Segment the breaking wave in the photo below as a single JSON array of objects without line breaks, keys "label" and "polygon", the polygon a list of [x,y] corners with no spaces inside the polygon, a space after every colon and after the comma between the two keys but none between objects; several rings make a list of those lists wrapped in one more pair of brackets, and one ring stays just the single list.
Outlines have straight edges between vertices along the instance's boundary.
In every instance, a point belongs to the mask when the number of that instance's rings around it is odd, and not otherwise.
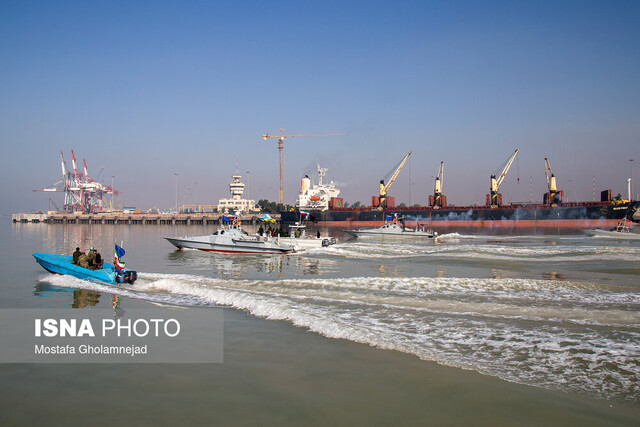
[{"label": "breaking wave", "polygon": [[[640,402],[640,296],[634,288],[555,280],[452,278],[387,278],[371,277],[270,280],[224,279],[185,274],[140,273],[134,286],[127,288],[96,284],[65,276],[50,275],[43,279],[57,286],[87,288],[165,304],[182,305],[222,305],[244,310],[261,318],[283,320],[331,338],[343,339],[407,353],[448,366],[474,370],[509,381],[577,393],[611,401]],[[508,256],[518,256],[516,251]]]}]

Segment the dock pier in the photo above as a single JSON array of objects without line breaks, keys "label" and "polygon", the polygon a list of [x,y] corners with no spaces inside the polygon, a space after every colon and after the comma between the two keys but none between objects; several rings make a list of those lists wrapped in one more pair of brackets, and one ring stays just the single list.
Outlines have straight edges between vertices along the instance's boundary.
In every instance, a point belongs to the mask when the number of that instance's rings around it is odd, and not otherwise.
[{"label": "dock pier", "polygon": [[[123,224],[132,225],[136,224],[143,225],[208,225],[210,224],[221,225],[223,214],[219,213],[124,213],[120,212],[82,213],[58,213],[26,213],[12,214],[12,223],[19,223],[71,224],[112,224],[116,225]],[[254,214],[248,217],[242,218],[241,222],[247,224],[257,224],[259,215]],[[280,215],[271,215],[276,221],[280,221]]]}]

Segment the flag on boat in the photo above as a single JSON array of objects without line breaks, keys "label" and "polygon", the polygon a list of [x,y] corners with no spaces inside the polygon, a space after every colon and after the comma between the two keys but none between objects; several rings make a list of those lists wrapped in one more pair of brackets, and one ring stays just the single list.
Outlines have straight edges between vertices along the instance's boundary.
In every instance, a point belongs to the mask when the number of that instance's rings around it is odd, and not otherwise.
[{"label": "flag on boat", "polygon": [[309,217],[310,213],[305,211],[300,210],[301,219],[307,219]]},{"label": "flag on boat", "polygon": [[125,263],[126,262],[122,261],[122,257],[124,257],[125,253],[124,249],[123,249],[119,246],[116,243],[115,245],[114,264],[117,269],[121,270],[125,268]]},{"label": "flag on boat", "polygon": [[268,222],[275,222],[275,221],[270,215],[265,213],[266,214],[264,214],[258,218],[258,220]]},{"label": "flag on boat", "polygon": [[222,218],[223,223],[228,222],[234,221],[232,220],[236,218],[236,216],[234,215],[223,215]]},{"label": "flag on boat", "polygon": [[392,216],[388,215],[387,214],[385,218],[388,222],[389,221],[393,219]]}]

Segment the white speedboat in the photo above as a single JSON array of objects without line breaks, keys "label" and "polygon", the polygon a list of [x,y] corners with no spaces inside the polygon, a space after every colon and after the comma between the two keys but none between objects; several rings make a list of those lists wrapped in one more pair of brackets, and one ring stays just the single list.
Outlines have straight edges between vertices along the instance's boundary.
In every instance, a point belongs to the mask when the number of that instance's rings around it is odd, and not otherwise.
[{"label": "white speedboat", "polygon": [[293,246],[297,249],[303,249],[305,250],[326,247],[336,244],[337,240],[333,237],[326,236],[322,236],[319,231],[315,236],[311,235],[307,235],[306,230],[307,229],[306,225],[296,222],[295,224],[289,225],[289,237],[280,237],[280,242]]},{"label": "white speedboat", "polygon": [[253,253],[282,254],[291,253],[295,251],[294,247],[281,241],[277,238],[262,237],[249,234],[238,225],[225,228],[221,228],[212,234],[208,235],[187,237],[163,237],[179,249],[186,248],[196,249],[204,251],[228,253]]},{"label": "white speedboat", "polygon": [[586,234],[593,237],[602,237],[618,239],[640,239],[640,234],[631,231],[627,224],[627,219],[618,223],[614,228],[610,230],[594,229],[586,231]]},{"label": "white speedboat", "polygon": [[424,226],[413,229],[401,226],[396,222],[394,222],[385,224],[377,228],[353,230],[346,230],[346,232],[356,237],[369,236],[392,236],[432,238],[437,237],[437,233],[430,229],[425,229]]}]

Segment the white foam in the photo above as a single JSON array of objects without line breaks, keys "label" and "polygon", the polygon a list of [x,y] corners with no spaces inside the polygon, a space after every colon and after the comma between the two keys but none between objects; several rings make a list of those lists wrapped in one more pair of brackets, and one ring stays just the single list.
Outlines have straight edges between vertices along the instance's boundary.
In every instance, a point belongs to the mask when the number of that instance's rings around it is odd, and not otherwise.
[{"label": "white foam", "polygon": [[408,278],[359,277],[340,279],[258,280],[223,279],[184,274],[180,275],[140,273],[138,281],[130,288],[100,285],[65,276],[49,276],[45,279],[55,285],[81,287],[164,303],[181,305],[206,304],[231,306],[267,319],[285,320],[328,337],[344,339],[413,354],[424,359],[451,366],[472,369],[510,381],[598,396],[613,400],[638,396],[640,348],[640,297],[635,289],[567,281],[511,279],[439,278],[426,277]]},{"label": "white foam", "polygon": [[474,260],[536,263],[562,262],[586,262],[595,261],[604,262],[609,261],[617,263],[622,262],[640,262],[640,247],[599,246],[587,245],[534,245],[520,246],[512,244],[464,243],[446,239],[440,244],[434,244],[430,242],[426,244],[406,243],[401,242],[392,244],[376,242],[363,242],[347,243],[328,248],[322,253],[326,255],[344,258],[361,259],[430,259],[441,257]]}]

